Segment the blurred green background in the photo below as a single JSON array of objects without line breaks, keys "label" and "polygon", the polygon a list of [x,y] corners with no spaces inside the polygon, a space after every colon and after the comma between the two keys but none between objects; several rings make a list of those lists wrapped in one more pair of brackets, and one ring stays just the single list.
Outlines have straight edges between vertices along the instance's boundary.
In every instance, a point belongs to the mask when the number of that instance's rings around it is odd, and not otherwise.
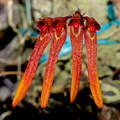
[{"label": "blurred green background", "polygon": [[[114,24],[115,20],[120,20],[120,0],[114,0],[111,1],[107,0],[45,0],[0,0],[0,120],[23,120],[27,119],[32,120],[93,120],[120,120],[120,28],[119,24]],[[82,13],[95,18],[101,26],[108,24],[112,26],[104,32],[98,35],[98,39],[106,39],[117,43],[113,44],[108,43],[104,44],[98,44],[98,55],[97,59],[99,76],[103,98],[104,103],[104,107],[102,109],[98,109],[94,102],[89,88],[89,84],[87,75],[86,60],[86,52],[84,44],[83,55],[82,73],[78,96],[73,104],[70,104],[69,99],[71,80],[71,73],[72,59],[71,52],[59,58],[56,67],[54,81],[48,105],[45,109],[41,109],[39,105],[39,100],[41,92],[42,85],[44,73],[46,66],[46,62],[40,62],[33,82],[25,98],[16,108],[12,108],[11,104],[17,87],[21,79],[23,73],[29,60],[32,51],[39,32],[36,27],[36,23],[40,18],[47,17],[55,17],[72,15],[77,9],[77,7],[81,9]],[[111,4],[114,11],[114,16],[111,11],[107,11]],[[48,53],[49,49],[49,44],[46,50],[44,54]]]}]

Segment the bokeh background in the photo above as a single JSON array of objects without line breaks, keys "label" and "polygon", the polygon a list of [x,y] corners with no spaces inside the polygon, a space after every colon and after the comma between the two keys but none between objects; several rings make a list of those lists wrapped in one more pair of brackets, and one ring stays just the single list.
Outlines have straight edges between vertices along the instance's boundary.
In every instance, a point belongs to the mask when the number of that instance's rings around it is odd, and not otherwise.
[{"label": "bokeh background", "polygon": [[[0,120],[27,120],[25,119],[34,120],[120,120],[120,0],[111,0],[113,1],[105,0],[0,0]],[[54,81],[48,105],[45,109],[41,109],[39,105],[39,99],[41,94],[41,90],[43,81],[44,73],[46,66],[46,55],[49,50],[49,44],[40,62],[34,79],[32,85],[23,101],[15,108],[12,108],[11,104],[17,87],[25,70],[26,66],[28,62],[35,43],[38,36],[39,32],[36,27],[36,23],[40,18],[47,17],[55,17],[72,15],[79,7],[82,12],[89,16],[94,17],[100,24],[102,28],[100,32],[98,32],[98,55],[97,59],[98,65],[98,70],[101,88],[104,103],[104,107],[102,109],[98,109],[94,102],[89,88],[89,84],[87,75],[86,60],[86,52],[84,44],[83,57],[81,83],[79,88],[79,92],[75,101],[73,104],[70,104],[69,99],[71,80],[71,68],[72,64],[71,59],[71,50],[69,40],[66,42],[65,47],[68,51],[67,53],[59,57],[56,67]],[[61,52],[62,55],[65,52],[64,49]]]}]

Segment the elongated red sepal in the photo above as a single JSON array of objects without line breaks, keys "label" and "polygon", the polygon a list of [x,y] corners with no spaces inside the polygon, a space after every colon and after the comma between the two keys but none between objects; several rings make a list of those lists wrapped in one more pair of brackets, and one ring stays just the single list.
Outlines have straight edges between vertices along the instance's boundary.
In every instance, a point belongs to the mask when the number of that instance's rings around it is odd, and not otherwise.
[{"label": "elongated red sepal", "polygon": [[43,82],[41,97],[40,104],[41,102],[41,108],[45,108],[47,105],[49,98],[52,85],[54,77],[54,73],[57,59],[60,51],[66,39],[67,33],[65,29],[62,33],[59,34],[61,34],[58,38],[56,31],[54,34],[51,45],[50,50],[48,61],[46,68],[46,69]]},{"label": "elongated red sepal", "polygon": [[52,33],[51,31],[44,36],[43,35],[41,36],[42,35],[39,36],[37,41],[36,42],[35,46],[29,61],[26,69],[23,76],[21,81],[16,92],[12,105],[14,107],[15,107],[19,104],[26,94],[31,84],[35,74],[38,64],[39,61],[41,56],[42,56],[44,50],[48,44],[50,40],[51,36],[52,38]]},{"label": "elongated red sepal", "polygon": [[71,88],[70,97],[70,101],[71,103],[74,102],[75,99],[77,95],[79,87],[81,74],[82,64],[82,43],[83,31],[81,25],[80,27],[80,23],[78,26],[78,30],[77,33],[75,33],[74,26],[71,26],[70,31],[70,37],[72,45],[72,81]]},{"label": "elongated red sepal", "polygon": [[97,66],[97,41],[96,28],[94,27],[97,27],[93,25],[95,24],[90,24],[90,22],[88,22],[90,26],[87,26],[88,28],[84,30],[84,37],[86,45],[87,57],[87,62],[88,72],[88,76],[90,84],[90,88],[92,93],[93,98],[96,104],[99,108],[102,108],[103,106],[102,94],[101,93],[99,81],[98,77]]}]

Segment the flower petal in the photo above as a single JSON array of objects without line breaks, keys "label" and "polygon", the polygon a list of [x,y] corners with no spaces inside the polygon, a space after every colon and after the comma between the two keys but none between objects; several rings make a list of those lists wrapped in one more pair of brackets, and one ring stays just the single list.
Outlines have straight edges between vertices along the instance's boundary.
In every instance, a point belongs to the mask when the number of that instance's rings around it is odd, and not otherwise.
[{"label": "flower petal", "polygon": [[41,97],[41,102],[40,100],[41,104],[41,108],[45,108],[47,105],[49,98],[52,85],[54,77],[54,73],[57,59],[60,51],[66,39],[67,33],[65,29],[63,32],[58,35],[60,35],[58,38],[57,34],[59,33],[54,32],[54,34],[51,45],[50,50],[48,61],[46,68],[46,69],[43,82]]},{"label": "flower petal", "polygon": [[102,108],[103,106],[102,94],[101,93],[99,81],[98,76],[97,67],[97,63],[96,59],[97,55],[97,36],[95,31],[91,33],[89,30],[85,29],[84,32],[84,37],[86,45],[87,57],[87,62],[88,72],[88,76],[90,83],[90,87],[93,97],[94,100],[96,104],[99,108]]},{"label": "flower petal", "polygon": [[71,86],[70,101],[71,103],[74,102],[75,99],[77,95],[79,87],[80,79],[81,75],[82,63],[82,46],[83,32],[82,28],[78,22],[79,25],[77,33],[75,32],[74,27],[75,26],[71,26],[70,31],[70,37],[72,45],[72,82]]},{"label": "flower petal", "polygon": [[33,51],[27,66],[21,81],[16,92],[12,105],[14,107],[15,107],[19,104],[26,94],[31,84],[35,74],[38,64],[39,61],[41,56],[42,56],[44,50],[48,44],[50,40],[51,36],[52,38],[52,33],[50,30],[50,32],[41,37],[41,34],[38,38],[38,40],[37,40]]}]

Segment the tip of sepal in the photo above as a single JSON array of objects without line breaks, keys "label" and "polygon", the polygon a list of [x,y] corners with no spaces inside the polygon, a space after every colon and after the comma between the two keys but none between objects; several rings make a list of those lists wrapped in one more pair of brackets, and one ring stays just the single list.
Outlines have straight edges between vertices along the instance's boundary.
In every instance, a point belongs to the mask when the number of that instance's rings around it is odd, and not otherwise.
[{"label": "tip of sepal", "polygon": [[100,88],[100,86],[99,85],[95,86],[90,85],[90,87],[95,104],[99,107],[98,108],[102,109],[101,108],[103,107],[103,103],[102,94]]},{"label": "tip of sepal", "polygon": [[12,106],[15,107],[20,103],[25,96],[32,82],[33,81],[29,81],[28,83],[28,77],[27,79],[26,74],[23,75],[25,76],[23,76],[21,81],[18,87],[13,100]]},{"label": "tip of sepal", "polygon": [[19,101],[18,101],[15,97],[12,103],[12,107],[14,108],[21,102]]},{"label": "tip of sepal", "polygon": [[[45,96],[44,93],[42,93],[40,101],[40,105],[42,109],[46,108],[46,107],[48,103],[50,92],[49,90],[49,94],[48,92]],[[46,91],[41,91],[44,92]]]},{"label": "tip of sepal", "polygon": [[72,93],[70,96],[70,103],[72,104],[75,100],[76,97],[75,96],[74,97]]},{"label": "tip of sepal", "polygon": [[75,98],[70,98],[70,103],[72,104],[75,100]]},{"label": "tip of sepal", "polygon": [[[101,109],[103,106],[103,101],[101,97],[100,96],[99,100],[94,100],[97,106],[97,107]],[[93,98],[96,99],[98,98]]]},{"label": "tip of sepal", "polygon": [[73,103],[75,101],[78,91],[79,85],[79,81],[77,84],[76,80],[73,80],[73,82],[71,86],[73,87],[71,87],[70,98],[70,103]]},{"label": "tip of sepal", "polygon": [[24,97],[20,98],[18,97],[20,96],[15,96],[14,100],[13,98],[12,107],[14,108],[19,104]]},{"label": "tip of sepal", "polygon": [[12,104],[13,109],[14,108],[18,105],[15,105],[13,102]]},{"label": "tip of sepal", "polygon": [[96,103],[97,106],[100,110],[103,106],[103,102],[99,103]]},{"label": "tip of sepal", "polygon": [[13,100],[12,104],[12,108],[18,107],[16,106],[20,103],[15,103]]},{"label": "tip of sepal", "polygon": [[[40,106],[41,106],[41,108],[46,108],[47,105],[49,100],[50,92],[51,90],[53,80],[52,77],[50,77],[51,79],[48,80],[48,81],[45,78],[43,83],[43,86],[42,86],[41,98],[40,98]],[[49,82],[48,82],[49,81]],[[49,83],[49,84],[48,84]]]},{"label": "tip of sepal", "polygon": [[43,103],[41,105],[40,103],[40,107],[43,109],[46,108],[47,105]]}]

